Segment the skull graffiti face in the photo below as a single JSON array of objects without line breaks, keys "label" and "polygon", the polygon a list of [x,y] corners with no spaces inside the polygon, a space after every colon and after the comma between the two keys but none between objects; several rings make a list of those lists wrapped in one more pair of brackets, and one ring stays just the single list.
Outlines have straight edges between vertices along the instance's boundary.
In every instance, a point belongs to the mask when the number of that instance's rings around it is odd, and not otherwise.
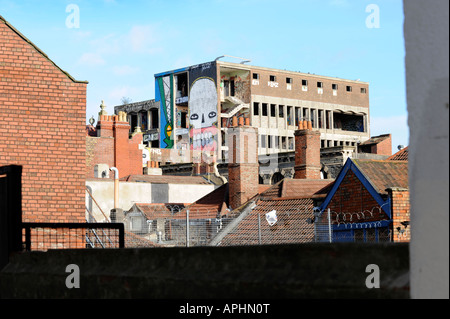
[{"label": "skull graffiti face", "polygon": [[194,82],[190,91],[189,98],[190,119],[190,123],[192,127],[191,134],[193,149],[197,149],[214,150],[217,142],[215,141],[217,132],[216,124],[218,119],[217,108],[218,99],[217,90],[214,81],[208,78],[200,78]]}]

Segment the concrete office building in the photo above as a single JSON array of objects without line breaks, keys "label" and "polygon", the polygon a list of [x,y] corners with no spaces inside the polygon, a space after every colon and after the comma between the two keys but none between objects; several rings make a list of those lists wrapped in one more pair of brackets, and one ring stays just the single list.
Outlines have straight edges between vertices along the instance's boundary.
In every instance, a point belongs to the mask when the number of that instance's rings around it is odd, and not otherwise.
[{"label": "concrete office building", "polygon": [[218,160],[226,159],[228,150],[226,135],[229,127],[233,127],[233,120],[242,123],[249,120],[250,126],[258,128],[259,142],[258,155],[289,152],[294,150],[294,132],[301,120],[311,121],[312,127],[321,133],[321,147],[356,146],[370,138],[369,83],[311,74],[252,66],[242,63],[223,62],[219,58],[214,61],[166,72],[156,74],[155,102],[160,104],[159,148],[164,149],[188,149],[215,152]]}]

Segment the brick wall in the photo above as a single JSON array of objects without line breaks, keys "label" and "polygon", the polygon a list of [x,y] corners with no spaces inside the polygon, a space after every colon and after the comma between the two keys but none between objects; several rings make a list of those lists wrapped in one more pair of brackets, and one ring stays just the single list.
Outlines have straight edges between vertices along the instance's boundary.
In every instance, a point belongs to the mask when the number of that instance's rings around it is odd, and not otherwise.
[{"label": "brick wall", "polygon": [[372,153],[380,155],[385,155],[389,156],[392,155],[392,143],[391,134],[389,134],[389,137],[378,143],[373,146],[373,148]]},{"label": "brick wall", "polygon": [[0,166],[14,164],[23,166],[23,185],[22,192],[23,222],[85,222],[85,154],[86,150],[85,137],[86,96],[87,82],[76,81],[60,69],[30,42],[0,16]]},{"label": "brick wall", "polygon": [[[385,212],[379,209],[379,205],[353,172],[349,170],[337,190],[326,209],[330,208],[332,220],[335,221],[337,217],[340,222],[363,222],[376,221],[382,219],[388,215]],[[365,212],[364,219],[360,213],[359,215],[359,219],[357,213]],[[352,221],[350,221],[350,216],[348,213],[353,214],[352,217]],[[373,217],[369,212],[373,212]],[[347,213],[345,217],[343,213]]]},{"label": "brick wall", "polygon": [[258,147],[258,132],[257,128],[246,126],[229,128],[228,133],[229,144],[230,148],[228,154],[229,203],[232,209],[236,209],[258,193],[259,178]]},{"label": "brick wall", "polygon": [[294,178],[299,179],[321,179],[320,172],[321,167],[320,158],[320,132],[316,130],[311,130],[311,122],[304,121],[299,130],[295,131],[295,165],[294,169],[295,171]]},{"label": "brick wall", "polygon": [[410,237],[410,225],[405,225],[401,222],[410,221],[410,196],[409,189],[399,188],[390,188],[389,191],[391,198],[391,204],[393,224],[393,242],[409,242],[411,238]]},{"label": "brick wall", "polygon": [[[294,72],[284,72],[277,70],[273,70],[262,68],[252,68],[250,80],[252,83],[253,73],[259,74],[259,85],[251,85],[251,95],[257,95],[268,96],[329,103],[365,107],[369,107],[369,85],[364,82],[358,82],[339,79],[335,79],[321,76]],[[323,87],[323,94],[318,94],[317,82],[321,82]],[[302,90],[302,80],[308,80],[308,85],[307,91]],[[292,78],[291,88],[289,91],[287,88],[286,78]],[[333,94],[332,85],[337,84],[336,96]],[[346,86],[352,86],[352,92],[347,92]],[[275,81],[271,82],[270,78],[271,75],[275,76]],[[361,93],[361,88],[365,89],[365,93]]]},{"label": "brick wall", "polygon": [[[119,171],[119,178],[131,175],[143,175],[143,165],[142,150],[139,145],[142,144],[143,136],[141,133],[132,134],[131,139],[129,135],[130,126],[124,117],[116,115],[111,116],[105,115],[101,115],[96,129],[98,137],[86,136],[86,178],[93,178],[95,165],[100,164],[106,164],[110,167],[116,167]],[[114,174],[110,174],[110,178],[114,178]]]}]

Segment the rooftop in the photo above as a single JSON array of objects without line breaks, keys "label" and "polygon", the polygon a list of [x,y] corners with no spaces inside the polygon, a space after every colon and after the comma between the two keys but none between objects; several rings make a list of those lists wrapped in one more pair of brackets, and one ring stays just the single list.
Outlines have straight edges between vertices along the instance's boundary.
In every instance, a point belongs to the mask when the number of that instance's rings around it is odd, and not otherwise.
[{"label": "rooftop", "polygon": [[370,181],[372,185],[379,194],[387,194],[387,189],[393,187],[408,188],[409,183],[408,176],[408,161],[376,160],[353,159],[353,161],[365,177]]}]

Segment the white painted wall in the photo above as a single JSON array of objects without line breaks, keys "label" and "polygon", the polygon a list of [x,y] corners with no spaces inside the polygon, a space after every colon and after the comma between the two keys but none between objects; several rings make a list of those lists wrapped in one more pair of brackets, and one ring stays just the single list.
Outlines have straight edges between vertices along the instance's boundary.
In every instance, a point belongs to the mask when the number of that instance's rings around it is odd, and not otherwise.
[{"label": "white painted wall", "polygon": [[[119,182],[119,207],[125,211],[129,210],[135,203],[164,203],[165,201],[160,199],[168,198],[168,203],[192,203],[213,191],[216,187],[211,184],[159,184],[128,182]],[[88,193],[86,193],[86,206],[92,205],[92,212],[97,222],[104,222],[105,218],[101,211],[109,218],[111,209],[114,209],[114,181],[109,179],[91,179],[86,181],[86,185],[90,190],[98,206],[92,201],[90,201]],[[164,192],[164,196],[158,199],[157,193]],[[168,193],[166,194],[166,188]]]},{"label": "white painted wall", "polygon": [[405,18],[404,31],[406,54],[405,58],[408,113],[408,122],[410,129],[409,169],[411,196],[411,241],[410,245],[411,275],[411,298],[449,298],[449,0],[424,1],[420,0],[403,0]]}]

